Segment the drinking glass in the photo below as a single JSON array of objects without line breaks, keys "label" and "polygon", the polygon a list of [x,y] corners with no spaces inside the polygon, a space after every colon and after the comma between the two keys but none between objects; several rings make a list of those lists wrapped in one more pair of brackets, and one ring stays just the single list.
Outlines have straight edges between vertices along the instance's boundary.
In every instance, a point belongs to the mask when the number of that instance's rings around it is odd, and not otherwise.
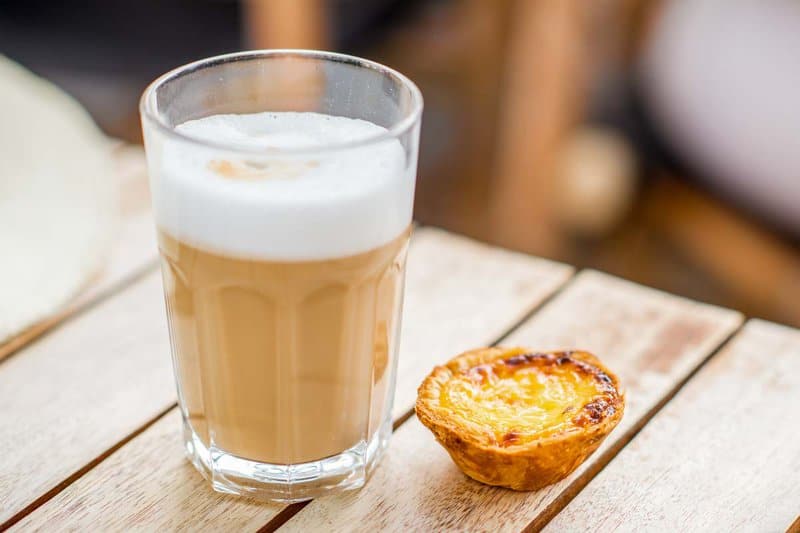
[{"label": "drinking glass", "polygon": [[[216,490],[270,500],[295,502],[363,485],[386,447],[392,430],[391,414],[396,373],[406,252],[411,224],[422,100],[419,89],[402,74],[372,61],[330,52],[298,50],[266,50],[230,54],[197,61],[162,75],[145,90],[140,106],[161,262],[173,364],[187,457]],[[277,145],[235,142],[228,135],[198,135],[180,125],[215,115],[241,115],[261,112],[317,114],[365,121],[381,127],[355,138],[320,137],[319,141],[292,142],[292,131],[283,131]],[[319,188],[291,189],[322,168],[337,187],[319,181]]]}]

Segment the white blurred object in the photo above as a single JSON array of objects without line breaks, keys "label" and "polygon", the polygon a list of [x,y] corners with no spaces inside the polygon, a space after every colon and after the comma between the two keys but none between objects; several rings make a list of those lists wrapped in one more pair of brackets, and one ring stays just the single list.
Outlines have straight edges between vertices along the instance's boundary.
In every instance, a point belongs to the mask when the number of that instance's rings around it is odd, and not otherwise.
[{"label": "white blurred object", "polygon": [[118,210],[118,195],[109,143],[82,107],[64,92],[0,55],[0,197],[0,342],[57,312],[100,270],[112,236]]},{"label": "white blurred object", "polygon": [[611,129],[596,127],[582,127],[566,140],[560,164],[560,173],[557,180],[558,194],[558,215],[561,223],[575,233],[590,237],[598,237],[611,231],[627,212],[633,200],[636,184],[636,164],[633,152],[625,139]]},{"label": "white blurred object", "polygon": [[651,33],[642,61],[642,75],[648,104],[661,128],[673,146],[714,183],[771,219],[800,234],[800,3],[795,0],[666,0]]}]

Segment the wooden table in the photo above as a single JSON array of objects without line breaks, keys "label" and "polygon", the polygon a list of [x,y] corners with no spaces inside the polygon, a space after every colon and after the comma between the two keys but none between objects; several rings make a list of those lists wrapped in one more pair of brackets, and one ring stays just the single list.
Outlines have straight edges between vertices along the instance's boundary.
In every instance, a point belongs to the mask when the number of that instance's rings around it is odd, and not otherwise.
[{"label": "wooden table", "polygon": [[[17,342],[0,366],[0,529],[29,530],[248,530],[327,531],[546,530],[785,531],[800,511],[800,332],[758,320],[745,320],[739,313],[683,299],[593,271],[576,272],[571,267],[491,247],[429,227],[416,229],[409,256],[407,294],[394,414],[396,430],[385,458],[363,490],[294,505],[264,504],[214,493],[183,457],[160,280],[145,196],[130,188],[122,232],[103,278],[71,308]],[[627,390],[628,406],[623,420],[598,451],[565,480],[537,492],[522,493],[485,486],[464,477],[412,413],[416,389],[425,374],[436,364],[468,348],[497,343],[543,348],[581,347],[597,353],[620,375]]]}]

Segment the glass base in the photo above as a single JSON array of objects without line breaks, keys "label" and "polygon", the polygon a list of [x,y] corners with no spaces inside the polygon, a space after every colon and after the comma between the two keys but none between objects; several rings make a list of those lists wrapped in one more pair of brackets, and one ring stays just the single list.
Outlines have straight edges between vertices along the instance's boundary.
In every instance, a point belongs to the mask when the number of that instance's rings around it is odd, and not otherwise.
[{"label": "glass base", "polygon": [[340,454],[311,462],[289,465],[262,463],[241,458],[214,447],[206,447],[184,418],[183,427],[185,451],[189,460],[206,479],[211,482],[213,489],[219,492],[240,495],[261,500],[289,503],[303,501],[322,496],[363,487],[385,450],[392,432],[391,420],[386,420],[370,441],[361,441],[356,445]]}]

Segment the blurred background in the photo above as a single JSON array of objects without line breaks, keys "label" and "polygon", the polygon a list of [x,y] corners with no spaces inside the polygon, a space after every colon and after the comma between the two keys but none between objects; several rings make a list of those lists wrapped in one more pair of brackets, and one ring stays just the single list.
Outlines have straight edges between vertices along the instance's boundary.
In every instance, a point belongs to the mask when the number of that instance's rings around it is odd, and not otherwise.
[{"label": "blurred background", "polygon": [[62,88],[83,104],[106,135],[132,143],[141,143],[137,101],[145,86],[159,74],[193,59],[249,48],[325,48],[367,57],[395,67],[417,82],[426,98],[416,210],[417,219],[483,240],[584,267],[596,268],[678,294],[742,310],[751,315],[800,326],[800,5],[794,0],[594,0],[186,0],[90,1],[6,0],[0,3],[0,52]]}]

